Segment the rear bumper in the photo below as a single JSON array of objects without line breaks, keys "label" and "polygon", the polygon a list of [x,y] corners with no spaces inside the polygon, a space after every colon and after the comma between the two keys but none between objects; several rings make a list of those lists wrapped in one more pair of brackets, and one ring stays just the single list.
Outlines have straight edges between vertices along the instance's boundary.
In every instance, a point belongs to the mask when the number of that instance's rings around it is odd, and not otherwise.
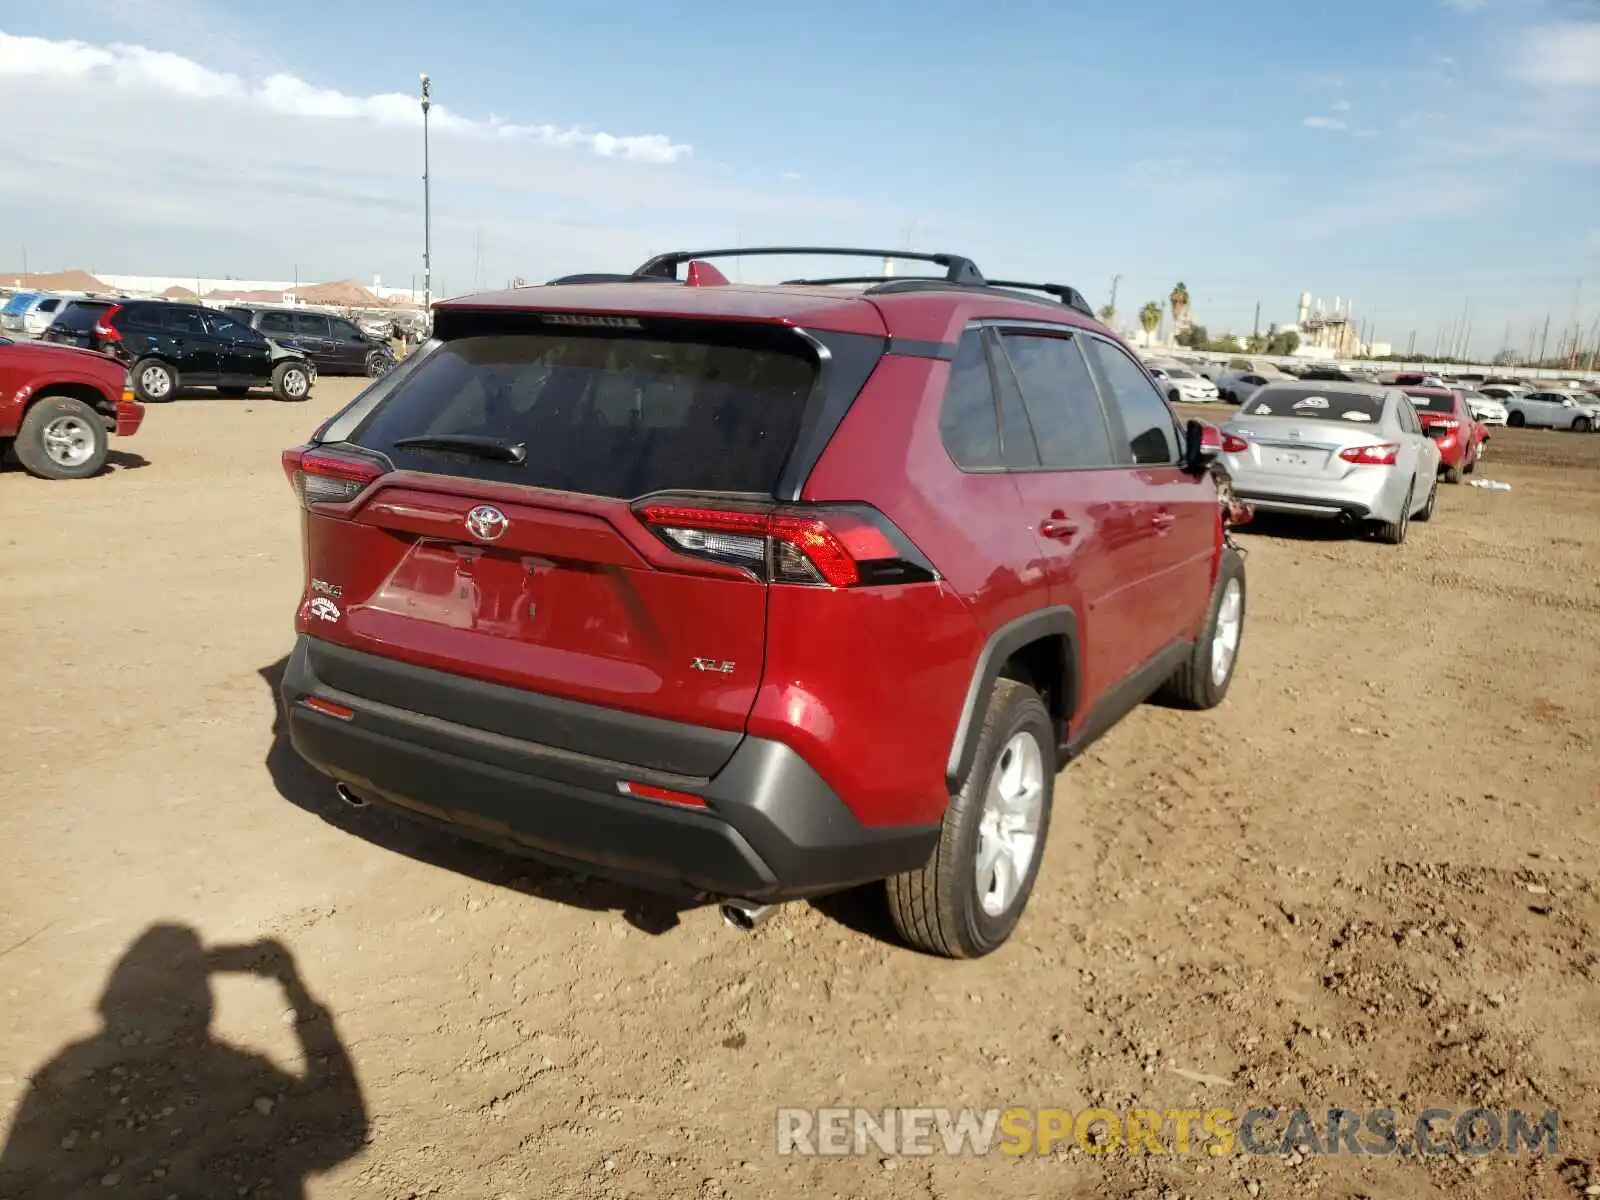
[{"label": "rear bumper", "polygon": [[[291,743],[305,760],[367,801],[440,823],[465,836],[563,867],[670,892],[684,890],[767,902],[820,894],[917,868],[927,861],[938,839],[939,826],[881,828],[864,826],[801,757],[782,743],[745,736],[724,766],[709,778],[674,775],[562,750],[369,700],[328,687],[312,670],[309,637],[300,637],[284,674],[282,697]],[[628,780],[702,797],[704,809],[622,795],[617,786]],[[527,693],[490,684],[471,683],[475,710],[501,705],[513,716]],[[307,696],[329,701],[354,713],[346,720],[306,706]],[[389,660],[360,654],[363,671],[383,672]],[[461,678],[426,671],[460,689]],[[419,668],[393,665],[415,679]],[[684,727],[690,739],[703,731]]]},{"label": "rear bumper", "polygon": [[1365,520],[1373,515],[1370,505],[1344,500],[1320,499],[1237,490],[1235,496],[1257,513],[1271,513],[1332,519]]}]

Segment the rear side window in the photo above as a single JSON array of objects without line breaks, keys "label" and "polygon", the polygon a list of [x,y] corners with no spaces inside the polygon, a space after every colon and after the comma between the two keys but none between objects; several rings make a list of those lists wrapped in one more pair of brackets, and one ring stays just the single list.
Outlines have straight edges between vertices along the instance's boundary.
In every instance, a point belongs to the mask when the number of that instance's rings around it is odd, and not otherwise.
[{"label": "rear side window", "polygon": [[116,323],[135,327],[149,329],[160,329],[164,327],[164,306],[149,304],[125,305],[116,316]]},{"label": "rear side window", "polygon": [[1074,337],[1005,332],[1000,336],[1008,359],[1018,381],[1038,447],[1039,461],[1046,469],[1104,468],[1118,463],[1098,393]]},{"label": "rear side window", "polygon": [[269,312],[261,314],[257,328],[264,334],[271,335],[289,335],[294,333],[294,323],[292,315],[285,313]]},{"label": "rear side window", "polygon": [[1089,338],[1087,350],[1094,360],[1120,414],[1134,462],[1143,465],[1169,465],[1178,462],[1178,443],[1172,413],[1162,396],[1144,372],[1121,349],[1102,339]]},{"label": "rear side window", "polygon": [[1241,408],[1240,415],[1247,417],[1283,416],[1298,419],[1346,420],[1355,423],[1378,423],[1383,413],[1384,397],[1332,388],[1311,390],[1300,388],[1289,389],[1269,386],[1256,393],[1254,397]]},{"label": "rear side window", "polygon": [[[444,343],[377,408],[351,440],[387,455],[396,467],[625,499],[665,490],[772,494],[794,444],[815,378],[815,361],[798,340],[783,332],[762,330],[695,338],[532,334],[463,337]],[[525,461],[513,464],[460,453],[395,446],[403,438],[452,434],[491,438],[525,446]]]},{"label": "rear side window", "polygon": [[955,463],[964,470],[990,470],[1000,468],[1002,461],[996,403],[982,335],[978,330],[968,330],[963,334],[951,365],[946,393],[940,417],[940,432],[946,448]]},{"label": "rear side window", "polygon": [[306,313],[293,314],[294,331],[297,335],[324,338],[329,337],[329,319],[325,315]]}]

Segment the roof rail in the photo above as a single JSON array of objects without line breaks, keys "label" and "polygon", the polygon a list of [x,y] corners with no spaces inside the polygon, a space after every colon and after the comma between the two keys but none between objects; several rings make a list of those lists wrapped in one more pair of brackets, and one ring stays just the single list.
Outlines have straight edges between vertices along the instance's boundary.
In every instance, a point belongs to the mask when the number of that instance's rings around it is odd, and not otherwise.
[{"label": "roof rail", "polygon": [[1005,280],[991,280],[990,284],[995,287],[1040,292],[1051,296],[1067,307],[1091,317],[1096,316],[1093,308],[1077,289],[1066,285],[1047,283],[1033,283]]},{"label": "roof rail", "polygon": [[[1043,284],[1027,284],[998,281],[990,281],[982,285],[955,285],[963,290],[979,291],[987,294],[1042,304],[1052,303],[1041,296],[1028,295],[1022,290],[1043,292],[1059,303],[1085,316],[1096,317],[1092,307],[1077,290],[1065,285]],[[902,278],[889,280],[869,288],[865,295],[875,295],[934,290],[946,290],[954,286],[946,281],[922,279]]]},{"label": "roof rail", "polygon": [[578,273],[564,276],[549,280],[546,286],[608,283],[624,282],[637,282],[644,281],[638,276],[630,274],[608,273]]},{"label": "roof rail", "polygon": [[787,256],[845,256],[925,262],[945,268],[945,282],[962,284],[983,285],[986,281],[976,265],[968,258],[954,254],[862,248],[798,246],[783,247],[747,247],[671,252],[655,256],[639,267],[633,274],[633,278],[677,280],[677,268],[693,260],[721,257]]}]

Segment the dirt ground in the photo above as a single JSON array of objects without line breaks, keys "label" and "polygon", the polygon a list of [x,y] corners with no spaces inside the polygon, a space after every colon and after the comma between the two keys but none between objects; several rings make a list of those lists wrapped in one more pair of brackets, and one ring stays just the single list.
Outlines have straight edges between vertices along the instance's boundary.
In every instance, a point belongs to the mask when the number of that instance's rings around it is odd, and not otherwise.
[{"label": "dirt ground", "polygon": [[[1518,431],[1497,435],[1483,473],[1514,489],[1442,488],[1438,514],[1398,549],[1292,525],[1248,533],[1251,614],[1230,699],[1209,715],[1142,708],[1061,776],[1043,876],[1016,939],[989,960],[955,965],[896,948],[871,893],[788,907],[752,936],[731,931],[707,908],[676,913],[643,895],[568,877],[346,809],[276,738],[272,683],[290,646],[299,582],[298,515],[277,460],[356,386],[325,379],[308,405],[195,398],[156,408],[101,478],[59,485],[0,470],[0,1127],[29,1110],[4,1164],[67,1163],[103,1195],[177,1195],[166,1184],[204,1161],[219,1195],[369,1197],[991,1197],[1574,1196],[1600,1181],[1600,764],[1600,437]],[[1561,1109],[1558,1155],[1463,1158],[1030,1156],[804,1159],[776,1153],[776,1107],[852,1106],[1273,1107]]]}]

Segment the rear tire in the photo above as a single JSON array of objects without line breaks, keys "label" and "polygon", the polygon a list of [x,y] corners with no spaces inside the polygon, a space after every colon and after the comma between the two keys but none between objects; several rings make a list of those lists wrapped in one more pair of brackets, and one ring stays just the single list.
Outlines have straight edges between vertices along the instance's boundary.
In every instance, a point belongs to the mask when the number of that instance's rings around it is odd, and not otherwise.
[{"label": "rear tire", "polygon": [[[1231,547],[1225,546],[1205,623],[1189,658],[1157,692],[1155,698],[1158,702],[1183,709],[1202,710],[1217,707],[1225,698],[1235,671],[1247,607],[1246,579],[1242,557]],[[1226,646],[1225,661],[1219,669],[1219,642],[1228,643],[1231,638],[1225,625],[1232,625],[1231,643]]]},{"label": "rear tire", "polygon": [[[1025,908],[1039,871],[1049,826],[1056,765],[1055,725],[1036,691],[1018,681],[998,679],[986,710],[972,767],[946,811],[938,844],[925,867],[886,880],[888,906],[897,931],[910,946],[942,957],[969,959],[989,954],[1010,938]],[[995,853],[980,885],[979,850],[998,846],[1017,846],[1015,854]],[[1030,856],[1025,864],[1017,864],[1024,847]]]},{"label": "rear tire", "polygon": [[156,359],[148,359],[135,363],[130,372],[133,390],[142,403],[164,403],[175,399],[180,385],[180,378],[176,369],[166,362]]},{"label": "rear tire", "polygon": [[[1401,545],[1405,540],[1408,532],[1414,488],[1414,484],[1408,490],[1403,503],[1399,519],[1394,522],[1379,522],[1376,532],[1378,540],[1389,545]],[[1437,487],[1437,479],[1433,486]]]},{"label": "rear tire", "polygon": [[104,466],[108,453],[108,436],[101,415],[81,400],[64,396],[46,396],[34,403],[25,416],[17,434],[14,447],[17,457],[25,469],[39,478],[54,480],[86,478],[99,472]]},{"label": "rear tire", "polygon": [[1433,514],[1436,502],[1438,489],[1438,483],[1437,478],[1430,488],[1428,499],[1423,509],[1416,514],[1413,519],[1418,522],[1428,522]]},{"label": "rear tire", "polygon": [[1460,467],[1447,466],[1443,472],[1443,477],[1446,482],[1453,485],[1461,483],[1463,471]]},{"label": "rear tire", "polygon": [[271,380],[272,390],[277,400],[287,402],[303,402],[309,398],[311,390],[311,376],[306,367],[299,362],[290,361],[279,363],[273,370]]}]

